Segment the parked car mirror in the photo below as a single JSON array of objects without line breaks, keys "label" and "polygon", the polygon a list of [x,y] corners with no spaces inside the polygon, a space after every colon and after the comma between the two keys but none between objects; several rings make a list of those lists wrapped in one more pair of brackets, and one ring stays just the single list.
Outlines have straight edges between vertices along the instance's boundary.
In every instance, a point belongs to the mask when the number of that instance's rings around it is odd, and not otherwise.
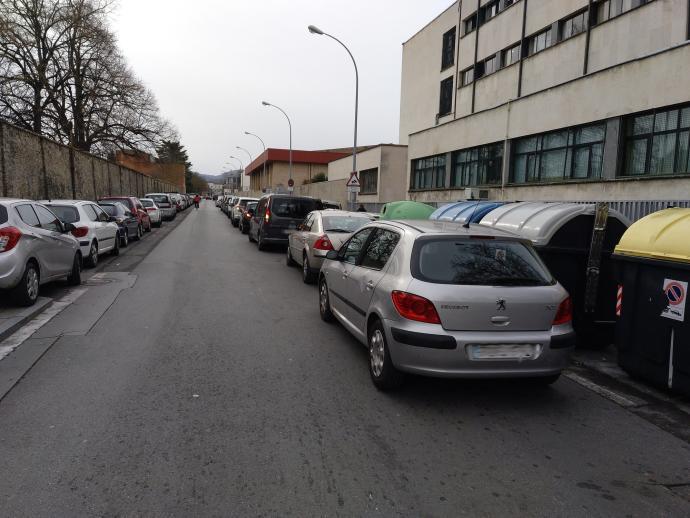
[{"label": "parked car mirror", "polygon": [[335,261],[339,260],[339,258],[338,251],[335,250],[331,250],[327,252],[326,257],[327,259],[331,260],[335,260]]}]

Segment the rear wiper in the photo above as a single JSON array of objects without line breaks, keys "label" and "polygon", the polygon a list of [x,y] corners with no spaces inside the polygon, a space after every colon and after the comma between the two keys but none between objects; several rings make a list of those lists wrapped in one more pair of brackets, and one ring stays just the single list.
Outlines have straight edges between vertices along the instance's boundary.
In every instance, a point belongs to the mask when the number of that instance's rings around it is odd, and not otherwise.
[{"label": "rear wiper", "polygon": [[344,233],[351,233],[351,231],[343,229],[339,229],[337,228],[335,229],[326,229],[325,232],[329,232]]},{"label": "rear wiper", "polygon": [[492,283],[510,285],[508,284],[517,285],[542,285],[543,281],[537,279],[520,277],[501,277],[492,279]]}]

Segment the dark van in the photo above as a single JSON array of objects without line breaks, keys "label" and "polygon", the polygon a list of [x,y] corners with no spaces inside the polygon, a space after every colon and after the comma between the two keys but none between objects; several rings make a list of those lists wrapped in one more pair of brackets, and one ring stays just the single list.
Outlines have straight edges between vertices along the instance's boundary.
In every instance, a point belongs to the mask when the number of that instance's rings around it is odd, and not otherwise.
[{"label": "dark van", "polygon": [[271,194],[263,197],[259,200],[255,211],[251,219],[248,236],[249,240],[257,243],[259,250],[264,250],[267,244],[276,244],[287,245],[289,234],[295,231],[305,218],[307,214],[315,210],[322,210],[323,206],[321,200],[309,197],[296,196],[284,194]]}]

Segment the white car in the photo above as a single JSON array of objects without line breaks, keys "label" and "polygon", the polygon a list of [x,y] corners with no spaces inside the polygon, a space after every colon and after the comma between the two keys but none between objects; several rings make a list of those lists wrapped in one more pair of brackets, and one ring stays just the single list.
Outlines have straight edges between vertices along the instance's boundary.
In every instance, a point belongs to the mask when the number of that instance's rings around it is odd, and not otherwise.
[{"label": "white car", "polygon": [[162,224],[162,212],[158,206],[153,199],[147,198],[141,198],[140,201],[147,212],[150,218],[153,227],[160,228]]},{"label": "white car", "polygon": [[256,201],[258,202],[257,198],[244,197],[240,197],[235,204],[232,209],[232,214],[231,221],[233,226],[238,227],[243,210],[246,206],[248,202]]},{"label": "white car", "polygon": [[76,228],[70,233],[78,239],[83,259],[86,265],[94,267],[98,264],[99,256],[108,253],[119,256],[120,244],[118,226],[104,210],[94,202],[71,200],[52,200],[43,203],[58,216],[63,223],[71,223]]}]

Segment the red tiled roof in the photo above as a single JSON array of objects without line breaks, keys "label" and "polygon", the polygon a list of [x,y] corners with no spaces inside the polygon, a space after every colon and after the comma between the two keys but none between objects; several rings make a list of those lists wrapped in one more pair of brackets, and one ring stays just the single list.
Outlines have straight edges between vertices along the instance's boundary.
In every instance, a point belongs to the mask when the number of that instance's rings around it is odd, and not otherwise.
[{"label": "red tiled roof", "polygon": [[[292,150],[292,159],[293,163],[327,164],[331,162],[351,155],[351,153],[332,152],[324,151],[314,151]],[[289,149],[281,149],[269,148],[248,165],[245,170],[245,175],[250,175],[261,168],[265,162],[289,162]]]}]

